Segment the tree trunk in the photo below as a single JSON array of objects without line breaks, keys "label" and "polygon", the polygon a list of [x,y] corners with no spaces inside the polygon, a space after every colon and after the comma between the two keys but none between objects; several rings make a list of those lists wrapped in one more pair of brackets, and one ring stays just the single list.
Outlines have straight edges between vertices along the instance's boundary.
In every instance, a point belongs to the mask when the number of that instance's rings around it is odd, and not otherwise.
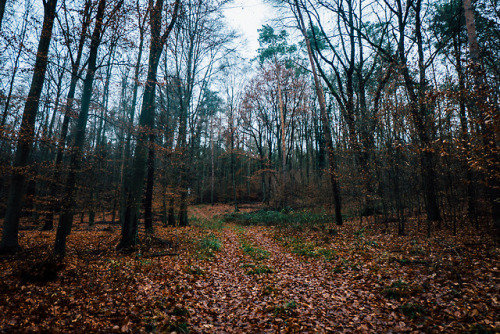
[{"label": "tree trunk", "polygon": [[316,93],[319,101],[321,118],[323,126],[323,131],[328,153],[329,163],[329,171],[334,201],[335,214],[336,224],[340,226],[343,222],[341,212],[341,200],[336,177],[335,158],[333,148],[332,138],[329,121],[326,109],[326,103],[323,90],[317,74],[311,46],[307,33],[298,0],[295,0],[296,16],[300,28],[305,40],[314,80]]},{"label": "tree trunk", "polygon": [[179,6],[179,2],[176,2],[171,21],[163,35],[160,35],[162,22],[163,0],[157,0],[156,5],[150,7],[151,38],[149,59],[148,74],[143,97],[142,108],[139,120],[139,130],[134,159],[132,166],[132,175],[130,179],[124,181],[129,185],[125,205],[122,209],[123,214],[121,216],[122,233],[120,242],[117,246],[117,250],[124,250],[132,248],[137,244],[137,239],[139,212],[143,190],[143,183],[145,174],[147,146],[147,141],[154,124],[154,114],[155,108],[154,103],[156,83],[156,76],[160,57],[167,37],[172,29],[176,19]]},{"label": "tree trunk", "polygon": [[155,150],[154,145],[155,137],[152,133],[149,138],[149,148],[147,164],[147,176],[145,197],[144,210],[144,215],[145,227],[146,231],[152,233],[153,231],[153,217],[152,206],[153,198],[154,182],[155,160]]},{"label": "tree trunk", "polygon": [[19,222],[22,206],[26,176],[23,167],[27,166],[28,159],[32,146],[34,138],[34,129],[39,103],[41,92],[43,88],[48,59],[48,54],[51,40],[57,0],[48,0],[44,5],[44,20],[40,37],[31,85],[28,97],[24,109],[14,161],[11,183],[7,205],[7,210],[4,222],[2,238],[0,246],[0,251],[5,252],[14,252],[19,249],[18,234]]},{"label": "tree trunk", "polygon": [[6,4],[7,0],[0,0],[0,30],[1,32],[2,23],[4,15]]},{"label": "tree trunk", "polygon": [[52,230],[54,213],[59,212],[59,200],[57,200],[59,192],[59,185],[57,183],[61,176],[61,170],[65,147],[67,134],[68,134],[73,102],[79,77],[80,64],[82,56],[88,28],[90,24],[90,5],[91,1],[87,0],[85,3],[83,13],[82,26],[76,58],[72,65],[71,79],[65,105],[63,122],[58,141],[55,161],[53,181],[50,186],[49,205],[50,207],[45,218],[43,230]]},{"label": "tree trunk", "polygon": [[[126,205],[129,184],[129,180],[131,176],[131,172],[129,166],[130,162],[132,133],[134,124],[134,119],[137,102],[140,68],[142,58],[144,42],[144,21],[139,20],[138,24],[139,28],[139,43],[137,60],[134,69],[133,89],[131,106],[129,108],[128,131],[127,131],[121,168],[121,184],[120,205],[120,219],[122,222],[124,217],[121,216],[125,211],[123,209]],[[139,1],[137,4],[137,13],[140,14]],[[145,15],[144,20],[146,19],[147,15]]]},{"label": "tree trunk", "polygon": [[495,135],[495,121],[494,114],[498,112],[497,106],[490,106],[487,100],[487,94],[485,85],[486,81],[482,69],[475,25],[474,12],[472,7],[471,0],[463,0],[464,11],[469,45],[469,52],[472,65],[472,72],[474,79],[474,95],[472,101],[472,106],[477,115],[480,125],[486,160],[488,164],[485,168],[487,172],[486,181],[488,189],[488,195],[492,211],[492,218],[494,225],[497,230],[497,238],[500,242],[500,171],[497,145]]},{"label": "tree trunk", "polygon": [[101,36],[103,28],[103,20],[106,4],[106,0],[100,0],[98,6],[96,17],[96,23],[91,40],[88,65],[81,101],[81,108],[75,129],[73,145],[71,151],[70,167],[64,191],[64,196],[61,205],[61,213],[59,220],[54,247],[54,253],[59,256],[64,256],[66,249],[66,238],[70,233],[73,221],[73,213],[76,179],[80,166],[85,140],[85,135],[92,93],[93,83],[97,66],[97,60],[98,50],[101,40]]},{"label": "tree trunk", "polygon": [[416,0],[415,11],[415,32],[417,39],[419,74],[419,81],[417,87],[412,78],[408,68],[405,47],[405,25],[403,8],[400,0],[397,1],[398,9],[399,41],[398,46],[398,52],[399,62],[410,101],[410,110],[420,143],[420,159],[425,203],[428,221],[441,221],[441,216],[437,200],[436,181],[434,166],[434,157],[431,146],[432,141],[429,132],[433,132],[431,128],[432,124],[429,120],[430,108],[433,108],[427,100],[426,94],[427,86],[425,74],[425,69],[422,36],[421,37],[422,30],[420,13],[421,7],[421,0]]}]

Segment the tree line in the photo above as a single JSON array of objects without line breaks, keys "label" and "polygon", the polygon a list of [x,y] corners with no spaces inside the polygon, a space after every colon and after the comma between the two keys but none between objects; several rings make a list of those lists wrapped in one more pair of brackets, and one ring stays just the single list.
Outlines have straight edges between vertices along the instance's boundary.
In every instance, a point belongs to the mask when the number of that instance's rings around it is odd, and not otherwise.
[{"label": "tree line", "polygon": [[238,35],[228,27],[222,13],[227,0],[189,0],[168,2],[163,0],[52,0],[0,1],[0,107],[1,113],[0,212],[4,218],[1,248],[3,252],[17,252],[20,223],[30,223],[43,230],[57,229],[53,252],[63,257],[74,220],[79,219],[92,225],[100,221],[121,224],[120,251],[135,248],[140,221],[148,232],[154,232],[154,224],[188,226],[188,204],[230,202],[260,202],[277,209],[326,208],[334,213],[332,219],[340,226],[345,218],[373,216],[376,222],[396,221],[399,233],[404,235],[409,215],[427,221],[429,235],[433,225],[456,229],[469,224],[492,224],[500,232],[500,196],[498,147],[499,119],[498,105],[500,77],[500,13],[497,1],[443,0],[438,2],[419,0],[274,0],[284,15],[276,25],[264,25],[259,31],[259,49],[254,60],[243,59],[238,51]]}]

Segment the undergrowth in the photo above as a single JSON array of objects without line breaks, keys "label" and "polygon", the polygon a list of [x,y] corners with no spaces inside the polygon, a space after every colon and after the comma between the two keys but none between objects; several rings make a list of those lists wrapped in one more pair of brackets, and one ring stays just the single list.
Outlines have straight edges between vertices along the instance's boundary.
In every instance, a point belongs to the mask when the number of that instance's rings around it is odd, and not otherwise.
[{"label": "undergrowth", "polygon": [[203,237],[198,240],[197,245],[197,254],[200,259],[204,260],[208,260],[214,257],[216,252],[217,252],[222,248],[222,244],[215,234],[209,233]]},{"label": "undergrowth", "polygon": [[307,211],[295,211],[291,210],[274,211],[270,210],[262,210],[251,212],[241,212],[225,214],[222,218],[222,222],[232,222],[243,225],[275,226],[283,226],[296,228],[300,228],[326,224],[334,221],[334,217],[324,212],[320,213],[315,213]]}]

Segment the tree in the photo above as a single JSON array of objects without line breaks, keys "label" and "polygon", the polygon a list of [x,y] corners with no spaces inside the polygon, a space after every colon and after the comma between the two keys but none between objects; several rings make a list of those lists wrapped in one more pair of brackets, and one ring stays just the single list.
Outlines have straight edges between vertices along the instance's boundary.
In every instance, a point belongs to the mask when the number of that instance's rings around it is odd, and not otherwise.
[{"label": "tree", "polygon": [[330,166],[329,171],[334,200],[335,216],[337,225],[342,225],[341,203],[341,199],[338,187],[336,175],[335,160],[330,124],[326,109],[326,103],[323,90],[316,69],[313,51],[302,14],[301,7],[299,4],[298,0],[295,0],[295,7],[293,8],[297,23],[306,43],[307,51],[313,76],[314,84],[320,107],[320,113],[323,126],[323,131],[326,143],[326,147]]},{"label": "tree", "polygon": [[144,179],[146,162],[147,140],[154,124],[155,100],[156,77],[160,58],[164,46],[177,18],[180,5],[180,1],[175,2],[170,22],[162,34],[161,32],[164,1],[158,0],[153,5],[153,0],[150,0],[149,13],[150,20],[151,36],[148,71],[145,89],[143,97],[142,108],[139,120],[139,130],[132,168],[132,177],[126,181],[129,184],[126,202],[122,209],[121,219],[122,231],[120,243],[117,245],[117,249],[122,250],[134,247],[137,243],[137,239],[139,212]]},{"label": "tree", "polygon": [[44,17],[41,34],[39,40],[33,75],[29,94],[25,105],[19,133],[16,152],[14,161],[6,213],[3,228],[2,240],[0,246],[1,252],[16,252],[20,247],[18,241],[18,231],[26,177],[24,169],[27,165],[32,146],[34,135],[34,128],[39,105],[40,97],[43,87],[48,60],[48,54],[52,35],[52,31],[56,9],[57,0],[47,0],[43,2],[44,8]]},{"label": "tree", "polygon": [[71,78],[64,108],[64,113],[63,120],[57,144],[56,156],[54,163],[54,169],[53,182],[49,185],[50,190],[49,207],[45,220],[43,230],[52,230],[54,215],[59,209],[59,200],[56,199],[59,192],[59,187],[57,183],[61,175],[62,164],[66,147],[66,140],[69,130],[70,123],[77,85],[80,75],[83,70],[80,65],[82,58],[88,29],[91,23],[91,0],[86,0],[84,4],[82,19],[82,24],[79,36],[78,45],[75,55],[70,46],[72,43],[71,29],[69,26],[69,19],[67,16],[68,10],[66,7],[66,2],[63,3],[65,23],[59,20],[62,29],[65,42],[68,48],[68,52],[71,63]]},{"label": "tree", "polygon": [[472,73],[474,80],[474,94],[472,102],[472,107],[477,114],[481,130],[483,144],[485,152],[486,162],[486,169],[488,172],[487,180],[488,194],[492,209],[492,216],[495,228],[497,229],[497,236],[500,241],[500,185],[499,176],[500,174],[499,167],[497,142],[495,136],[495,130],[498,130],[498,121],[495,121],[494,114],[498,114],[498,108],[494,106],[489,105],[487,98],[486,85],[479,56],[479,45],[477,39],[474,16],[474,12],[471,4],[471,0],[465,0],[463,1],[469,47],[469,53],[471,61]]},{"label": "tree", "polygon": [[286,145],[286,132],[285,113],[284,109],[281,82],[281,71],[283,59],[278,60],[278,57],[282,58],[283,57],[292,54],[296,49],[296,45],[288,46],[287,39],[288,33],[283,29],[277,36],[270,25],[265,25],[259,30],[259,44],[260,46],[258,58],[261,65],[267,61],[272,61],[275,67],[277,89],[277,93],[279,101],[280,129],[281,129],[281,158],[282,162],[281,167],[282,176],[281,185],[282,186],[281,195],[282,207],[286,206],[287,201],[286,176],[286,164],[287,158],[286,154],[287,150]]},{"label": "tree", "polygon": [[[94,29],[91,39],[88,64],[81,100],[81,107],[76,125],[74,131],[74,139],[70,155],[70,169],[68,173],[64,190],[64,196],[61,205],[61,212],[54,247],[54,253],[59,256],[64,256],[66,249],[66,239],[70,232],[72,227],[74,211],[74,196],[77,173],[79,171],[83,149],[92,93],[94,79],[97,68],[97,62],[98,50],[100,45],[104,27],[105,28],[104,17],[106,6],[106,0],[99,0]],[[123,2],[119,1],[115,6],[111,14],[112,15],[118,11]]]},{"label": "tree", "polygon": [[5,9],[7,0],[0,0],[0,30],[1,32],[3,18],[4,16]]}]

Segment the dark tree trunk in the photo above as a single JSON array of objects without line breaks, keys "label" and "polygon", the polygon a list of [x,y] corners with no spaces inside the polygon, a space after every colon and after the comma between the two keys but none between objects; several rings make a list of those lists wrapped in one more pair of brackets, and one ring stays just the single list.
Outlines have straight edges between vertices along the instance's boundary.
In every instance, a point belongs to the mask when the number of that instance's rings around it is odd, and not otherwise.
[{"label": "dark tree trunk", "polygon": [[[127,197],[129,190],[129,180],[131,176],[131,172],[129,166],[130,162],[132,131],[134,124],[134,119],[137,102],[138,89],[139,83],[140,67],[142,59],[144,40],[144,35],[145,21],[148,15],[145,15],[143,20],[139,19],[139,46],[138,55],[134,71],[133,87],[132,102],[129,108],[128,130],[126,136],[123,156],[121,168],[121,183],[120,206],[120,220],[123,221],[123,215],[126,210],[122,209],[126,206]],[[139,3],[137,1],[137,13],[140,14]]]},{"label": "dark tree trunk", "polygon": [[149,148],[147,164],[147,176],[145,197],[144,210],[145,228],[147,232],[153,232],[153,217],[152,206],[153,196],[154,182],[155,160],[155,153],[154,142],[155,138],[154,135],[150,135],[149,142]]},{"label": "dark tree trunk", "polygon": [[474,12],[472,7],[471,0],[463,0],[464,12],[466,23],[470,57],[472,65],[472,72],[474,79],[474,96],[472,100],[472,106],[477,116],[481,129],[482,141],[487,164],[485,168],[487,172],[486,179],[486,183],[488,187],[488,195],[491,206],[493,223],[497,231],[497,239],[500,243],[500,182],[499,178],[500,172],[498,152],[495,130],[495,113],[498,113],[498,107],[489,105],[485,86],[486,82],[480,59],[479,47],[475,24]]},{"label": "dark tree trunk", "polygon": [[27,166],[28,159],[32,146],[34,138],[34,127],[47,66],[49,50],[57,2],[57,0],[48,0],[44,5],[44,20],[40,37],[31,85],[23,114],[13,167],[11,183],[7,204],[7,209],[3,227],[3,231],[0,249],[3,252],[14,252],[19,249],[18,234],[19,222],[22,206],[26,176],[23,167]]},{"label": "dark tree trunk", "polygon": [[137,239],[139,210],[141,203],[141,197],[143,193],[143,184],[146,166],[147,141],[154,124],[154,103],[156,83],[156,76],[160,57],[166,40],[176,20],[179,6],[179,2],[176,2],[171,21],[166,29],[164,34],[160,35],[162,23],[163,0],[157,0],[156,4],[150,8],[151,38],[149,60],[148,73],[143,98],[142,110],[139,119],[139,130],[134,159],[132,166],[132,175],[130,179],[126,180],[128,192],[125,205],[122,209],[123,214],[121,216],[122,233],[120,242],[117,246],[118,251],[133,248],[137,243]]},{"label": "dark tree trunk", "polygon": [[7,0],[0,0],[0,30],[1,32],[2,23],[4,15],[6,4]]},{"label": "dark tree trunk", "polygon": [[434,157],[431,146],[432,141],[429,132],[432,132],[432,127],[429,118],[432,106],[427,100],[426,94],[427,84],[425,74],[425,69],[422,36],[421,37],[422,29],[420,13],[421,9],[421,0],[417,0],[415,6],[415,31],[417,42],[418,51],[419,81],[417,86],[412,78],[408,68],[405,47],[405,33],[406,21],[404,20],[405,14],[402,3],[398,0],[397,2],[398,12],[399,38],[398,51],[399,62],[404,79],[405,86],[410,100],[410,110],[420,143],[420,158],[425,204],[428,221],[441,221],[441,216],[437,200],[436,181],[434,166]]},{"label": "dark tree trunk", "polygon": [[79,171],[85,138],[86,127],[88,119],[93,83],[97,66],[97,60],[98,50],[101,40],[101,36],[103,28],[103,20],[106,4],[106,0],[100,0],[98,6],[96,17],[96,23],[91,40],[88,65],[81,101],[81,108],[75,129],[73,145],[71,151],[70,167],[64,191],[64,196],[61,205],[61,213],[57,230],[54,248],[54,253],[59,256],[64,256],[66,249],[66,238],[70,233],[73,221],[73,217],[74,197],[77,173]]},{"label": "dark tree trunk", "polygon": [[59,184],[57,183],[61,176],[61,170],[65,147],[66,145],[66,138],[69,130],[69,126],[72,111],[72,107],[77,85],[79,78],[80,64],[87,33],[87,30],[90,24],[90,7],[91,1],[87,0],[84,4],[82,29],[80,35],[76,58],[72,64],[71,79],[65,105],[63,122],[58,141],[55,161],[53,182],[50,185],[49,209],[44,222],[43,230],[53,230],[53,224],[54,214],[59,211],[59,200],[57,200],[59,192]]},{"label": "dark tree trunk", "polygon": [[174,202],[174,198],[172,195],[169,199],[167,218],[167,225],[170,226],[175,226],[175,221]]}]

